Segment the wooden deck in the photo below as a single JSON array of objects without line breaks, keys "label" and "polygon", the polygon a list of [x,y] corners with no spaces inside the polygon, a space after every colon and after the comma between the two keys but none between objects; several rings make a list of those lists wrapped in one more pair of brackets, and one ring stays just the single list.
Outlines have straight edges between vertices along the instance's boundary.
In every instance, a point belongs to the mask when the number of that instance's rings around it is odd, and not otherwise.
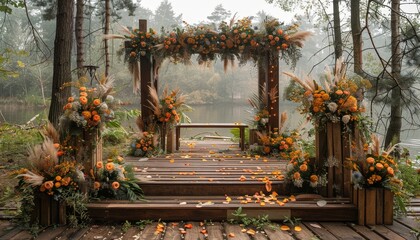
[{"label": "wooden deck", "polygon": [[[245,213],[251,216],[266,214],[273,220],[281,220],[287,217],[295,217],[310,221],[354,221],[358,218],[356,208],[347,198],[333,199],[326,199],[327,205],[320,207],[317,203],[319,196],[290,198],[291,192],[284,180],[285,169],[287,161],[264,157],[250,156],[240,150],[238,145],[231,142],[218,140],[213,142],[205,141],[183,141],[181,151],[170,155],[152,158],[126,158],[127,162],[134,166],[139,183],[146,197],[145,201],[130,202],[124,201],[105,201],[93,202],[88,205],[89,215],[96,220],[106,221],[115,220],[119,221],[145,219],[172,221],[201,221],[205,219],[216,221],[222,221],[232,217],[232,212],[241,207]],[[272,191],[275,191],[277,195],[267,192],[266,187],[267,180],[271,182]]]},{"label": "wooden deck", "polygon": [[[122,223],[117,223],[98,225],[91,225],[85,228],[71,228],[64,226],[44,228],[36,239],[41,240],[48,240],[52,239],[69,240],[113,239],[160,240],[265,240],[301,239],[303,240],[318,239],[332,240],[335,239],[369,239],[374,240],[378,239],[401,240],[405,239],[412,240],[418,239],[412,229],[420,230],[420,222],[411,217],[394,220],[394,225],[372,226],[374,227],[362,226],[358,226],[351,223],[341,222],[303,222],[299,225],[303,231],[295,231],[293,227],[289,224],[291,230],[285,231],[280,230],[280,225],[276,223],[273,229],[267,227],[262,231],[256,231],[255,234],[248,230],[253,228],[245,228],[237,224],[229,224],[225,222],[170,222],[164,223],[163,227],[158,227],[158,221],[145,226],[142,230],[133,222],[131,227],[123,227]],[[4,220],[0,220],[0,240],[21,240],[32,239],[30,233],[21,229],[9,221]]]}]

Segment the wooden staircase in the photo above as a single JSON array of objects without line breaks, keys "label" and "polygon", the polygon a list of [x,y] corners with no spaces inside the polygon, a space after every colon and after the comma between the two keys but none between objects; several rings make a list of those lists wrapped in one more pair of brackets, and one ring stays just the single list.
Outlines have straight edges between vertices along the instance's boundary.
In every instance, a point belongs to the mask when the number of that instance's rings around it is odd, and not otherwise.
[{"label": "wooden staircase", "polygon": [[[294,217],[309,221],[355,221],[357,217],[356,207],[347,199],[322,199],[326,201],[326,206],[318,206],[319,196],[313,196],[303,195],[290,198],[290,189],[283,179],[287,162],[265,157],[249,156],[239,150],[238,146],[223,142],[213,144],[196,142],[198,143],[184,143],[181,147],[181,151],[175,154],[148,159],[126,158],[129,164],[133,165],[140,185],[146,197],[144,201],[131,202],[127,201],[101,201],[88,204],[89,214],[95,220],[109,220],[118,221],[147,219],[172,221],[183,220],[189,221],[194,220],[208,220],[219,221],[233,218],[232,213],[240,207],[249,216],[255,216],[269,215],[271,220],[279,220],[288,217]],[[271,180],[272,192],[266,192],[266,180]],[[273,195],[274,190],[278,195]]]}]

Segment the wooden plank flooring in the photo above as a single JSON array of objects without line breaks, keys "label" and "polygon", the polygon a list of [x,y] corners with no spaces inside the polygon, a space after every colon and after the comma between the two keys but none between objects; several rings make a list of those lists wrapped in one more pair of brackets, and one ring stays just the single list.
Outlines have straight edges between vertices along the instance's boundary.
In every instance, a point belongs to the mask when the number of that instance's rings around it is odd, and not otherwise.
[{"label": "wooden plank flooring", "polygon": [[[36,239],[41,239],[45,240],[54,239],[66,240],[67,239],[77,240],[104,239],[125,239],[148,240],[229,240],[267,240],[300,239],[304,240],[311,239],[321,239],[325,240],[344,239],[367,239],[371,240],[380,239],[385,239],[394,240],[403,239],[416,240],[413,229],[406,226],[406,222],[416,223],[417,231],[420,229],[420,219],[416,219],[412,217],[408,217],[401,219],[396,218],[393,225],[367,226],[357,226],[352,223],[334,222],[301,222],[302,231],[298,232],[290,225],[290,230],[286,231],[280,230],[280,226],[284,223],[275,223],[274,228],[267,227],[265,230],[261,231],[251,228],[246,228],[238,224],[231,224],[224,222],[170,222],[163,224],[164,228],[160,230],[157,229],[158,221],[148,225],[142,230],[133,222],[131,227],[123,230],[122,223],[115,223],[111,225],[92,225],[86,228],[49,227],[42,231]],[[17,239],[32,239],[30,233],[8,222],[8,220],[0,220],[0,226],[9,225],[13,227],[2,230],[0,240]],[[248,231],[251,229],[255,231]]]}]

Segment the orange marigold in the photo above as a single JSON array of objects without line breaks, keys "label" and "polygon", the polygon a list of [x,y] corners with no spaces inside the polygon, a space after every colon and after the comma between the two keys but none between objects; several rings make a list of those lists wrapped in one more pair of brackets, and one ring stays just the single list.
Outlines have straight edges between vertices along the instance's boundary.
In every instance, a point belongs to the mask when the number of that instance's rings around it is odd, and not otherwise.
[{"label": "orange marigold", "polygon": [[112,183],[112,188],[117,189],[120,187],[120,183],[116,181]]},{"label": "orange marigold", "polygon": [[98,122],[102,119],[101,118],[100,115],[94,115],[93,117],[93,121]]}]

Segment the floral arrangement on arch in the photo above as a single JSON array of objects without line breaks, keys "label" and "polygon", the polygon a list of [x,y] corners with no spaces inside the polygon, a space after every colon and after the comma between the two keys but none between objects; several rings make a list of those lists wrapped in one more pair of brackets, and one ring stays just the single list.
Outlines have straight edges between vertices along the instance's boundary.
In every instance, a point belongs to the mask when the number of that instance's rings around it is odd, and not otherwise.
[{"label": "floral arrangement on arch", "polygon": [[68,129],[71,131],[83,130],[88,132],[92,132],[95,130],[100,130],[104,125],[104,123],[110,120],[115,116],[112,107],[115,99],[109,94],[112,89],[113,78],[107,78],[100,82],[97,88],[89,88],[84,85],[84,82],[88,79],[82,78],[76,85],[78,89],[78,94],[68,98],[68,102],[64,107],[64,113],[60,119],[60,125],[62,129]]},{"label": "floral arrangement on arch", "polygon": [[143,198],[143,193],[141,189],[138,185],[132,167],[124,163],[124,158],[121,156],[115,156],[115,157],[107,159],[106,162],[98,161],[90,173],[90,177],[93,183],[92,188],[90,192],[91,197],[95,198],[104,199],[122,199],[129,200],[133,201],[138,200]]},{"label": "floral arrangement on arch", "polygon": [[157,151],[158,141],[158,136],[151,132],[144,131],[137,134],[132,142],[131,141],[130,148],[130,155],[138,157],[141,157],[150,156]]},{"label": "floral arrangement on arch", "polygon": [[364,147],[364,153],[357,156],[353,159],[350,159],[350,166],[353,170],[352,177],[352,182],[355,188],[360,188],[383,187],[393,189],[402,189],[402,183],[396,176],[398,169],[396,160],[389,154],[395,149],[393,147],[385,151],[380,152],[380,145],[378,137],[376,135],[372,135],[372,140],[371,144]]},{"label": "floral arrangement on arch", "polygon": [[364,80],[358,81],[347,78],[345,74],[346,69],[341,57],[336,63],[334,75],[327,67],[324,83],[319,83],[309,78],[305,80],[300,79],[292,73],[283,73],[292,78],[297,85],[293,85],[288,94],[289,100],[300,103],[299,109],[302,113],[307,115],[308,119],[312,120],[315,125],[320,126],[324,125],[327,121],[336,122],[341,122],[345,124],[364,121],[362,114],[366,110],[362,103],[363,98],[362,89],[370,87],[370,83]]}]

